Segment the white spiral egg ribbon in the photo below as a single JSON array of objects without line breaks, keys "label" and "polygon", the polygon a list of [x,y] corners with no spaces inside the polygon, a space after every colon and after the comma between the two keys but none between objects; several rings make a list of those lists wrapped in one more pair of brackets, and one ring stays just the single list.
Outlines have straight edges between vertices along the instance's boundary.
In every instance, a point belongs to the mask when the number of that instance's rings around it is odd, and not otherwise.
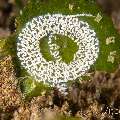
[{"label": "white spiral egg ribbon", "polygon": [[[21,65],[33,76],[34,76],[36,80],[41,81],[42,81],[46,84],[48,84],[53,87],[57,87],[60,91],[64,91],[66,88],[66,82],[69,80],[74,80],[79,77],[86,73],[86,71],[90,69],[90,66],[94,64],[94,63],[98,57],[99,49],[99,43],[98,39],[94,30],[90,28],[89,24],[87,22],[81,21],[78,18],[79,15],[69,15],[55,14],[49,15],[51,14],[45,14],[47,15],[40,16],[33,18],[30,22],[26,23],[26,25],[22,30],[18,37],[17,46],[17,54],[21,62]],[[52,52],[52,49],[58,48],[57,44],[52,44],[52,39],[56,34],[69,37],[71,39],[75,42],[77,43],[79,49],[78,50],[74,55],[74,59],[69,63],[71,64],[67,64],[61,60],[61,57],[58,50]],[[56,61],[47,61],[40,52],[40,46],[39,48],[40,41],[43,37],[47,37],[45,36],[49,36],[48,43],[50,48],[50,52],[56,59],[57,57]],[[80,16],[85,16],[85,13]],[[90,16],[92,15],[87,15]]]}]

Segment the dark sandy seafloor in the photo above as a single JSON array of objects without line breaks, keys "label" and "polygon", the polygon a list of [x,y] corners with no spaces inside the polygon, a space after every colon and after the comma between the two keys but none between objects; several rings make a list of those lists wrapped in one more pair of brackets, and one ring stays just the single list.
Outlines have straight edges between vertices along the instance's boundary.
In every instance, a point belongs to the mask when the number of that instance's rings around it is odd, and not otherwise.
[{"label": "dark sandy seafloor", "polygon": [[114,119],[119,120],[120,118],[119,108],[120,106],[120,69],[116,70],[116,72],[111,74],[104,72],[99,72],[97,71],[91,75],[91,80],[87,81],[84,81],[80,83],[74,83],[70,86],[69,90],[69,94],[65,97],[62,95],[56,90],[52,90],[49,94],[45,94],[45,93],[41,96],[35,97],[31,99],[33,100],[27,101],[23,101],[22,94],[19,89],[17,85],[18,81],[16,80],[12,64],[11,57],[9,56],[3,59],[0,63],[0,68],[1,76],[0,74],[1,82],[0,80],[1,91],[0,98],[1,120],[11,119],[14,120],[38,120],[42,119],[47,120],[52,120],[57,119],[59,114],[61,115],[72,116],[80,117],[87,120],[101,120],[99,119],[108,120]]},{"label": "dark sandy seafloor", "polygon": [[[0,120],[120,120],[120,66],[118,66],[118,69],[113,73],[108,73],[104,71],[96,71],[90,75],[90,79],[86,81],[81,81],[79,84],[78,82],[74,83],[69,87],[67,96],[62,95],[61,93],[57,91],[57,89],[52,90],[49,94],[44,92],[42,96],[35,97],[28,101],[25,101],[23,97],[22,93],[19,87],[19,83],[17,79],[16,80],[16,75],[12,61],[12,60],[11,56],[6,56],[2,58],[0,58]],[[14,19],[19,9],[16,8],[15,3],[16,2],[12,1],[12,0],[8,2],[4,0],[0,0],[0,37],[6,37],[14,33],[15,29],[15,24],[14,26],[15,21]],[[110,16],[115,26],[119,33],[120,27],[120,19],[119,0],[117,5],[113,0],[111,0],[111,3],[106,2],[104,2],[108,0],[98,0],[99,5],[101,6],[106,13]],[[24,6],[25,4],[26,3],[21,4]],[[108,8],[111,7],[110,11]]]}]

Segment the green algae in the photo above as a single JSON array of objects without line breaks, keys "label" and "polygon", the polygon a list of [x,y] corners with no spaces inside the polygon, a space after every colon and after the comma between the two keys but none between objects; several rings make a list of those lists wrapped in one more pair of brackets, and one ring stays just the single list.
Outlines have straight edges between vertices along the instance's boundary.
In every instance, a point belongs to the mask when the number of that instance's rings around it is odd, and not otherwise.
[{"label": "green algae", "polygon": [[[48,0],[47,2],[38,0],[36,0],[36,2],[32,0],[29,0],[28,4],[23,10],[23,14],[18,17],[17,20],[19,24],[18,29],[18,31],[24,26],[26,22],[37,16],[42,15],[49,13],[53,14],[56,13],[61,13],[65,15],[77,14],[84,13],[89,14],[89,13],[95,16],[97,16],[98,12],[102,17],[102,19],[99,23],[95,21],[95,17],[80,17],[80,20],[83,20],[89,23],[90,27],[95,30],[97,36],[99,40],[100,46],[99,45],[100,49],[99,57],[96,62],[91,68],[94,68],[94,70],[101,70],[105,71],[112,72],[115,70],[119,63],[120,54],[119,47],[120,49],[120,44],[118,44],[120,40],[119,39],[120,36],[119,36],[112,23],[111,19],[103,14],[94,1],[95,0],[90,1],[86,0],[73,0],[75,1],[69,0],[51,0],[53,1]],[[107,61],[108,57],[108,56],[111,51],[115,51],[117,52],[117,56],[115,56],[115,60],[114,63],[109,62]],[[106,45],[106,38],[111,36],[115,36],[115,42],[114,44]],[[63,57],[69,61],[68,64],[72,59],[71,57],[70,60],[68,60],[70,56],[71,55],[67,56],[70,52],[69,53],[67,48],[66,50],[68,54],[64,54]],[[73,6],[73,10],[70,10],[69,8],[69,4],[72,4]],[[66,39],[67,38],[62,38],[62,41],[65,41]],[[53,56],[48,55],[48,53],[46,53],[48,56],[48,58]],[[74,47],[71,47],[71,49],[74,49]],[[67,62],[67,61],[63,59],[63,61]],[[52,59],[54,58],[49,58]],[[60,51],[62,51],[61,49]]]},{"label": "green algae", "polygon": [[45,59],[48,61],[50,61],[54,60],[54,58],[50,53],[50,49],[48,43],[48,38],[47,37],[43,37],[40,41],[39,47],[40,45],[40,51]]},{"label": "green algae", "polygon": [[65,36],[59,35],[54,35],[56,36],[56,40],[54,40],[54,44],[55,42],[59,47],[60,57],[61,55],[62,61],[63,61],[67,64],[68,64],[73,60],[74,56],[74,55],[78,50],[78,48],[77,43],[76,43],[71,39]]},{"label": "green algae", "polygon": [[[60,57],[61,55],[62,61],[63,61],[67,64],[68,64],[73,60],[75,52],[76,53],[78,49],[77,42],[76,44],[73,40],[66,36],[60,35],[55,35],[53,36],[57,39],[54,39],[53,37],[52,44],[55,44],[60,48],[58,49],[59,53]],[[40,45],[40,51],[45,59],[48,61],[54,61],[57,59],[53,57],[50,52],[50,48],[48,44],[48,39],[47,37],[43,37],[40,41],[39,47]]]},{"label": "green algae", "polygon": [[50,90],[51,89],[48,85],[44,85],[41,81],[41,83],[34,80],[35,79],[29,76],[25,76],[27,77],[23,77],[19,78],[20,82],[20,84],[21,90],[24,95],[25,99],[28,99],[26,100],[33,98],[31,97],[36,97],[42,95],[43,92],[45,91],[45,92]]},{"label": "green algae", "polygon": [[[42,15],[49,13],[53,14],[60,13],[65,15],[80,14],[82,13],[91,14],[96,17],[79,17],[79,19],[88,22],[90,26],[90,28],[94,29],[99,40],[100,50],[99,56],[97,60],[94,65],[90,66],[92,71],[97,70],[112,72],[118,67],[120,56],[120,43],[119,45],[120,40],[120,36],[114,28],[114,27],[110,18],[104,15],[100,9],[93,0],[47,0],[46,2],[41,0],[28,0],[28,4],[22,10],[22,14],[19,15],[16,19],[17,26],[17,30],[16,33],[11,36],[6,40],[5,39],[4,48],[4,54],[6,55],[10,54],[13,58],[15,69],[17,73],[16,76],[19,78],[23,77],[27,78],[21,82],[22,86],[23,92],[24,93],[29,96],[35,96],[40,95],[40,91],[44,88],[46,89],[46,87],[42,88],[43,84],[41,83],[36,82],[34,78],[30,77],[28,78],[25,76],[29,76],[29,74],[22,67],[18,58],[17,57],[17,53],[16,44],[18,35],[27,22],[31,20],[32,18],[37,16]],[[59,51],[63,61],[69,64],[69,63],[73,58],[74,53],[77,51],[77,47],[73,41],[69,40],[71,42],[67,42],[68,46],[65,48],[61,47],[65,45],[68,38],[64,36],[61,36],[57,35],[58,41],[56,42],[60,47]],[[51,54],[50,56],[49,47],[46,41],[47,38],[42,38],[44,39],[42,44],[40,44],[41,52],[42,52],[44,57],[49,61],[50,60],[54,60],[53,56]],[[116,51],[116,54],[114,63],[109,62],[107,61],[109,53],[113,51]],[[116,37],[115,38],[115,43],[110,44],[106,46],[106,39],[112,36]],[[99,22],[95,21],[95,19],[98,14],[99,13],[102,17],[102,18]],[[73,9],[71,10],[68,5],[73,5]],[[32,86],[35,82],[35,88]],[[0,45],[2,44],[0,40]]]}]

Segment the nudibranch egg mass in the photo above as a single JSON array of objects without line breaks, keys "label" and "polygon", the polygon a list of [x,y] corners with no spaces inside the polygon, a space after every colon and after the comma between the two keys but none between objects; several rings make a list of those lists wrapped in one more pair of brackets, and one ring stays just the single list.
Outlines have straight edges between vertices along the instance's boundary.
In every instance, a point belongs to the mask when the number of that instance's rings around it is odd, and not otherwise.
[{"label": "nudibranch egg mass", "polygon": [[[27,71],[31,76],[34,76],[37,81],[41,81],[46,84],[48,84],[53,87],[57,87],[60,91],[65,91],[66,87],[66,82],[69,80],[74,80],[79,77],[86,73],[86,71],[90,69],[90,66],[94,64],[94,63],[98,57],[99,49],[99,42],[95,32],[93,29],[91,29],[88,23],[84,21],[80,21],[78,18],[78,15],[72,15],[52,14],[47,14],[45,15],[39,16],[34,18],[29,22],[27,22],[25,26],[22,30],[18,37],[17,44],[17,55],[21,63],[21,64]],[[51,49],[54,49],[53,46],[57,48],[58,47],[60,47],[55,44],[54,46],[52,43],[52,38],[54,38],[54,35],[58,35],[66,36],[73,40],[73,41],[77,43],[78,47],[78,51],[74,54],[74,57],[72,61],[68,64],[61,60],[61,56],[59,55],[59,51],[54,51],[54,53]],[[39,46],[41,38],[48,36],[48,44],[50,48],[50,53],[56,58],[57,58],[56,61],[48,61],[45,59],[40,51],[40,46]],[[87,15],[90,16],[92,15]]]}]

